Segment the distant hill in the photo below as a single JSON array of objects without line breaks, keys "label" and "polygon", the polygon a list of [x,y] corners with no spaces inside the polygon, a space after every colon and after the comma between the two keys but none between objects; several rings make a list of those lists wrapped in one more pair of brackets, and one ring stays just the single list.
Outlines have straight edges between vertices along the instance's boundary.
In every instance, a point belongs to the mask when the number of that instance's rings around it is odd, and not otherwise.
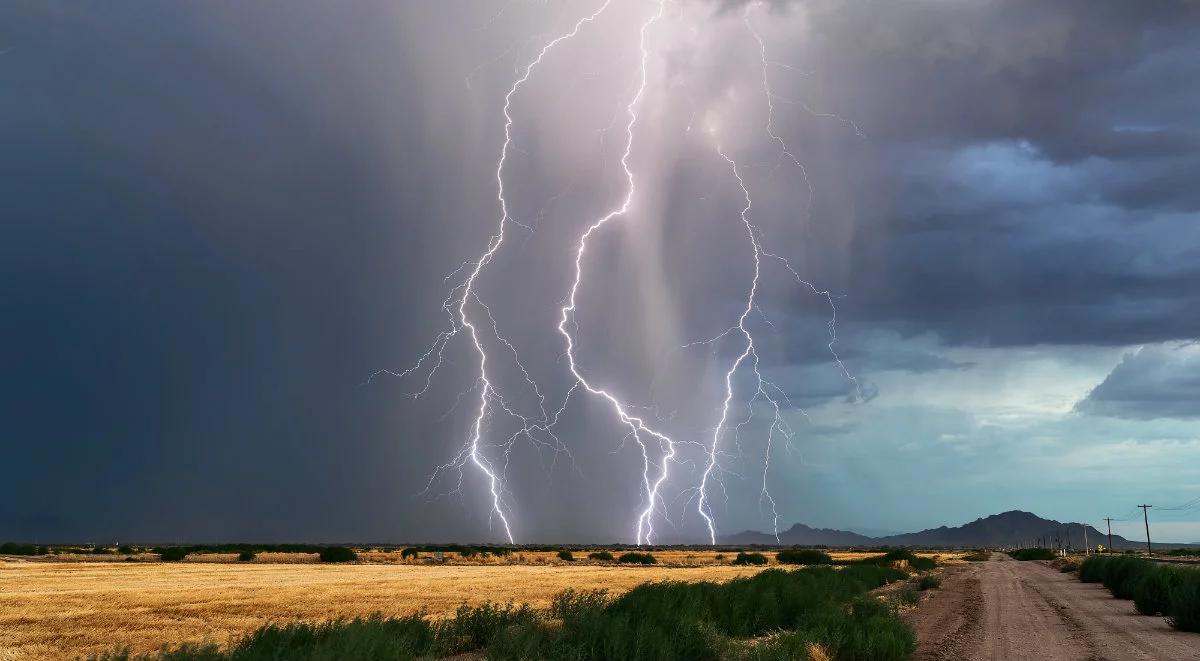
[{"label": "distant hill", "polygon": [[[1084,544],[1084,525],[1079,523],[1065,523],[1040,517],[1032,513],[1014,510],[981,518],[958,527],[940,527],[916,532],[877,537],[871,537],[852,532],[832,529],[817,529],[798,523],[780,534],[778,543],[771,534],[754,531],[746,531],[721,538],[721,542],[730,545],[820,545],[841,547],[880,546],[951,547],[989,547],[1045,544],[1054,546],[1056,535],[1065,546],[1081,550]],[[1091,526],[1086,526],[1088,546],[1094,548],[1097,543],[1108,546],[1107,535]],[[1112,547],[1119,549],[1144,547],[1144,542],[1126,539],[1114,534],[1112,538]],[[1154,547],[1177,547],[1186,545],[1154,543]]]},{"label": "distant hill", "polygon": [[734,545],[815,545],[838,546],[858,546],[875,544],[874,538],[843,530],[812,528],[803,524],[797,523],[790,528],[780,532],[778,543],[772,534],[753,531],[746,531],[723,538],[723,543]]}]

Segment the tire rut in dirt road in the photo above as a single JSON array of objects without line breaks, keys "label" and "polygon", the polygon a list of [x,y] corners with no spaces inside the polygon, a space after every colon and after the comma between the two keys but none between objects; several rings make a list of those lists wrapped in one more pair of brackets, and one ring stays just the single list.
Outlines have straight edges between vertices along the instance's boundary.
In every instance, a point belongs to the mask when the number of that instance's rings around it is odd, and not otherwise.
[{"label": "tire rut in dirt road", "polygon": [[925,600],[908,618],[916,633],[918,646],[913,661],[951,661],[964,658],[967,651],[973,649],[978,642],[983,608],[983,601],[977,565],[968,565],[948,568],[942,575],[942,587]]}]

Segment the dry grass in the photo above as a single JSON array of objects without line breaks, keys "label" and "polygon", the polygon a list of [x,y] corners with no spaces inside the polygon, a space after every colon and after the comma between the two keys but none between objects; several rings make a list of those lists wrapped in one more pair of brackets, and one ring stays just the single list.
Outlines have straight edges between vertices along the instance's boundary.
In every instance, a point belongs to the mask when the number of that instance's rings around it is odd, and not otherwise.
[{"label": "dry grass", "polygon": [[[74,658],[129,644],[135,651],[150,651],[168,643],[213,641],[222,644],[269,621],[315,620],[371,614],[404,615],[423,609],[435,616],[451,613],[459,604],[510,600],[544,608],[555,593],[567,588],[607,588],[618,593],[650,579],[719,580],[755,572],[758,568],[713,565],[703,566],[606,566],[578,563],[539,564],[537,558],[526,557],[527,564],[424,565],[398,564],[355,564],[347,565],[199,562],[168,563],[0,561],[0,661]],[[680,552],[681,558],[661,558],[683,565],[705,552]]]}]

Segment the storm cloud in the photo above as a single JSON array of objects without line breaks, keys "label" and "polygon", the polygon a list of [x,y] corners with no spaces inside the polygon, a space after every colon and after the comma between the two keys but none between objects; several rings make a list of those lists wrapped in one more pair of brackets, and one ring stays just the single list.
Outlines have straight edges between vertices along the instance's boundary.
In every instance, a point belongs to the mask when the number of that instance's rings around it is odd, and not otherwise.
[{"label": "storm cloud", "polygon": [[1080,402],[1076,409],[1086,413],[1136,419],[1175,418],[1193,419],[1200,418],[1200,345],[1192,343],[1179,346],[1147,346],[1126,355],[1107,377]]},{"label": "storm cloud", "polygon": [[[1111,499],[1140,498],[1149,487],[1200,490],[1185,461],[1158,462],[1155,448],[1195,457],[1200,412],[1194,339],[1200,336],[1200,23],[1195,3],[1092,1],[725,2],[698,0],[673,9],[651,36],[650,80],[631,164],[640,179],[637,211],[595,240],[577,319],[583,368],[684,439],[710,438],[734,342],[681,347],[722,333],[744,304],[751,256],[737,218],[742,198],[713,142],[738,157],[755,198],[752,216],[763,237],[828,299],[770,261],[755,317],[763,368],[791,398],[792,439],[777,446],[771,475],[785,522],[898,529],[950,523],[1020,506],[1057,519],[1089,520],[1094,502],[1052,486],[1063,466],[1081,467],[1091,481],[1119,474]],[[0,7],[0,189],[5,206],[0,253],[0,444],[0,538],[187,540],[497,540],[479,481],[428,478],[456,454],[472,420],[459,401],[475,387],[474,359],[458,345],[424,398],[411,397],[424,383],[368,376],[412,364],[444,326],[445,277],[484,248],[497,220],[495,167],[504,131],[500,109],[516,70],[595,5],[581,0],[564,3],[261,2],[199,7],[184,4],[17,2]],[[620,198],[620,131],[637,61],[636,29],[654,3],[614,1],[612,11],[548,60],[513,104],[515,150],[505,172],[515,229],[478,291],[556,408],[569,390],[556,325],[579,231]],[[639,500],[640,458],[601,404],[573,394],[557,432],[572,456],[523,443],[513,452],[508,485],[522,540],[626,541]],[[722,531],[767,526],[759,496],[765,423],[758,417],[729,458],[719,519]],[[676,468],[668,539],[697,541],[694,456]],[[742,17],[761,31],[773,91],[773,127],[804,166],[800,173],[768,138],[758,47]],[[831,302],[837,307],[837,349],[861,394],[829,351]],[[536,406],[534,394],[511,389],[513,406]],[[747,383],[739,382],[738,417],[749,414]],[[511,363],[496,364],[500,381],[520,379]],[[1020,492],[1000,477],[1022,474]],[[941,489],[964,495],[947,505]]]}]

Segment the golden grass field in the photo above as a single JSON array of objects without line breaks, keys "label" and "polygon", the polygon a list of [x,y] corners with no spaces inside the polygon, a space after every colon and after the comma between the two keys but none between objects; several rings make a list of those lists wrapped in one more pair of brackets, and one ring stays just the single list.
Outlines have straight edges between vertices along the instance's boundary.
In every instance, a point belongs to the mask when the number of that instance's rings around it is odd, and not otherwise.
[{"label": "golden grass field", "polygon": [[[544,608],[560,590],[605,588],[618,593],[644,582],[658,580],[721,580],[753,573],[760,568],[730,566],[731,552],[718,561],[714,551],[655,551],[661,564],[652,567],[558,562],[552,553],[521,552],[506,559],[488,558],[471,562],[456,557],[444,563],[401,562],[398,553],[369,552],[360,554],[360,564],[323,565],[307,554],[261,554],[255,562],[237,563],[233,555],[203,554],[178,563],[101,561],[92,556],[57,557],[52,560],[0,559],[0,661],[25,661],[82,657],[126,645],[139,653],[185,642],[214,642],[222,644],[267,622],[314,621],[371,614],[404,615],[423,610],[435,617],[450,614],[461,604],[512,601]],[[834,553],[837,559],[851,559],[869,554]]]}]

